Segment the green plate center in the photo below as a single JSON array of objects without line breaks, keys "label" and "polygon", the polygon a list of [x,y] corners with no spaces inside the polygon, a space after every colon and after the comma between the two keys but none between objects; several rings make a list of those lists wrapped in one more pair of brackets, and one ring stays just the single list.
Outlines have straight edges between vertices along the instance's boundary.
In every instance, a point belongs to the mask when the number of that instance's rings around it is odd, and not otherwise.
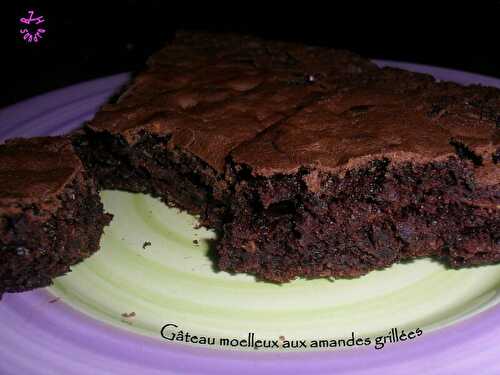
[{"label": "green plate center", "polygon": [[499,302],[500,278],[500,265],[450,271],[437,262],[424,259],[405,264],[398,264],[382,271],[376,271],[355,280],[298,280],[282,285],[260,282],[247,275],[231,275],[225,272],[215,272],[208,251],[215,238],[214,233],[203,228],[196,229],[196,218],[166,206],[161,202],[148,196],[114,191],[106,191],[101,194],[107,211],[115,214],[112,224],[106,229],[99,252],[86,261],[74,267],[73,272],[56,280],[50,290],[65,302],[88,315],[124,329],[163,340],[159,332],[165,324],[174,324],[179,327],[168,332],[180,331],[212,337],[246,338],[250,332],[263,339],[330,339],[350,337],[352,331],[359,337],[372,337],[387,333],[393,328],[413,330],[419,328],[426,332],[457,322]]}]

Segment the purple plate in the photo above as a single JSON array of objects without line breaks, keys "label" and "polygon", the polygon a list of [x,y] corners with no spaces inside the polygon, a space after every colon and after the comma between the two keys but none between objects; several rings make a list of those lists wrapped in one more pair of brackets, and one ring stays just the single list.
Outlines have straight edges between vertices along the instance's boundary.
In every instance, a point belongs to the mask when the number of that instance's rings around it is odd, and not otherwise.
[{"label": "purple plate", "polygon": [[[67,375],[146,374],[300,374],[467,374],[474,372],[482,374],[500,374],[500,306],[496,305],[472,317],[442,329],[431,332],[412,342],[392,345],[383,350],[359,349],[336,351],[292,353],[288,352],[244,352],[197,348],[167,343],[123,330],[94,319],[77,311],[63,302],[50,303],[54,296],[44,289],[31,292],[5,295],[0,304],[0,375],[61,374]],[[96,110],[122,85],[129,79],[129,74],[121,74],[73,86],[35,97],[0,111],[0,140],[15,137],[62,134],[74,129],[93,116]],[[500,80],[474,74],[440,68],[398,62],[380,61],[376,63],[432,74],[437,78],[467,84],[476,83],[500,87]]]}]

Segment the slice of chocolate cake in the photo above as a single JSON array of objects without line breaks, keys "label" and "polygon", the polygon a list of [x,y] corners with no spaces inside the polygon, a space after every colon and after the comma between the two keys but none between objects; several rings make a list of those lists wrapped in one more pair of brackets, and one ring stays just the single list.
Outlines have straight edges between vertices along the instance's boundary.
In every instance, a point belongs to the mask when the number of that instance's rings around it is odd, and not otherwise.
[{"label": "slice of chocolate cake", "polygon": [[139,75],[116,103],[104,106],[86,128],[87,136],[75,138],[75,144],[88,168],[93,172],[102,187],[149,193],[174,203],[192,213],[201,214],[203,223],[219,228],[231,193],[230,182],[225,178],[226,158],[231,151],[241,144],[252,139],[268,127],[286,119],[330,90],[341,82],[361,73],[376,69],[372,63],[348,52],[286,43],[264,41],[256,38],[230,35],[180,33],[175,41],[150,59],[147,71]]},{"label": "slice of chocolate cake", "polygon": [[69,271],[71,266],[92,254],[98,249],[103,227],[109,223],[111,216],[104,213],[94,181],[86,172],[68,140],[61,137],[43,137],[39,138],[11,140],[0,146],[0,297],[3,292],[18,292],[49,285],[52,279]]},{"label": "slice of chocolate cake", "polygon": [[437,83],[429,77],[396,70],[383,70],[351,81],[347,86],[309,106],[285,121],[271,127],[232,153],[234,192],[223,238],[218,247],[221,269],[255,274],[265,279],[281,282],[300,276],[355,277],[400,261],[423,256],[437,257],[454,267],[500,262],[500,135],[498,126],[500,99],[499,90],[476,87],[465,88],[451,83]]},{"label": "slice of chocolate cake", "polygon": [[117,102],[105,106],[86,127],[85,133],[74,137],[74,143],[81,157],[103,187],[150,193],[200,216],[204,224],[222,231],[218,247],[219,265],[222,270],[252,273],[263,279],[281,282],[300,276],[354,277],[402,260],[423,256],[438,257],[457,267],[496,262],[500,260],[499,131],[500,95],[498,90],[437,82],[430,76],[393,69],[382,69],[350,52],[230,35],[180,33],[174,42],[151,58],[147,70],[139,74]]}]

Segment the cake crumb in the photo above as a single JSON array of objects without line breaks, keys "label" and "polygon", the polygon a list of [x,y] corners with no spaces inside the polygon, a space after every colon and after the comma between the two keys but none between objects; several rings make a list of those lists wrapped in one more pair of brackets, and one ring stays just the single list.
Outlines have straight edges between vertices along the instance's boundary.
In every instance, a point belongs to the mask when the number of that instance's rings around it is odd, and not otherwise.
[{"label": "cake crumb", "polygon": [[242,248],[246,251],[253,254],[254,253],[255,253],[257,249],[257,245],[256,245],[255,241],[249,241],[246,243],[241,245]]},{"label": "cake crumb", "polygon": [[135,312],[132,312],[128,313],[123,313],[120,315],[124,318],[132,318],[136,316],[136,313]]}]

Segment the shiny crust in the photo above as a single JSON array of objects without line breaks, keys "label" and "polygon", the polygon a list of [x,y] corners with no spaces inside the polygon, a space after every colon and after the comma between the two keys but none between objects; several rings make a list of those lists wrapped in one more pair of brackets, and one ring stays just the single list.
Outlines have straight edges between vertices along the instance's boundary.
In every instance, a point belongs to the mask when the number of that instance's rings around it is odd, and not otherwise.
[{"label": "shiny crust", "polygon": [[144,133],[170,136],[168,147],[181,149],[201,159],[221,174],[226,170],[228,161],[250,168],[254,175],[292,174],[301,168],[339,172],[358,166],[374,158],[386,157],[395,162],[404,161],[426,162],[432,159],[445,159],[464,150],[478,161],[477,178],[487,184],[498,184],[499,173],[495,158],[499,148],[500,96],[498,90],[475,86],[465,87],[450,83],[437,82],[430,76],[390,68],[380,69],[353,53],[318,47],[309,47],[291,43],[266,41],[246,36],[180,32],[174,41],[150,59],[146,71],[138,75],[116,103],[104,106],[88,126],[94,131],[120,135],[130,144],[137,142]]},{"label": "shiny crust", "polygon": [[429,76],[393,69],[382,69],[353,79],[343,87],[317,101],[285,121],[268,128],[251,141],[235,150],[232,155],[235,162],[250,167],[254,174],[269,176],[277,173],[292,174],[302,167],[335,173],[355,168],[373,159],[387,158],[394,163],[410,161],[424,163],[458,156],[472,159],[476,165],[477,178],[487,184],[498,184],[500,180],[500,168],[494,163],[500,137],[499,127],[500,97],[498,90],[481,87],[465,87],[450,83],[439,83]]},{"label": "shiny crust", "polygon": [[305,47],[297,44],[265,41],[255,38],[228,35],[179,33],[175,42],[166,47],[151,58],[146,72],[139,74],[117,103],[105,106],[88,125],[91,129],[98,132],[103,131],[121,135],[127,142],[133,144],[139,140],[141,132],[163,135],[171,135],[170,145],[181,148],[203,160],[219,172],[224,172],[225,160],[231,151],[240,145],[253,139],[264,130],[290,116],[331,90],[342,81],[366,71],[372,71],[376,69],[372,63],[349,52],[317,47]]}]

